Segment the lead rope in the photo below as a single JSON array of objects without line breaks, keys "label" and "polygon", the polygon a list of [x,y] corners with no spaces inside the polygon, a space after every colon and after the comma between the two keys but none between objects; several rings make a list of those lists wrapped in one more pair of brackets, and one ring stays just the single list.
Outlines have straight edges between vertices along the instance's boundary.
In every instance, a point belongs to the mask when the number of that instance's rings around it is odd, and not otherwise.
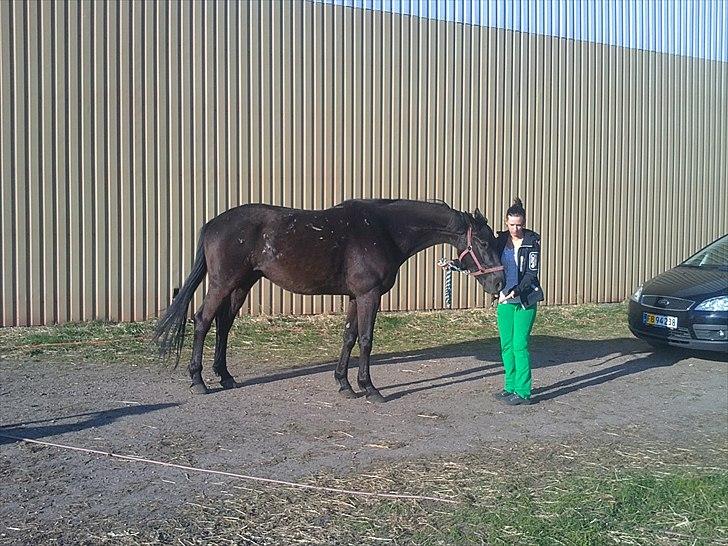
[{"label": "lead rope", "polygon": [[451,309],[452,307],[452,271],[457,271],[465,274],[469,274],[469,270],[464,270],[454,265],[452,260],[442,258],[438,260],[437,265],[443,268],[444,273],[443,280],[443,300],[446,308]]}]

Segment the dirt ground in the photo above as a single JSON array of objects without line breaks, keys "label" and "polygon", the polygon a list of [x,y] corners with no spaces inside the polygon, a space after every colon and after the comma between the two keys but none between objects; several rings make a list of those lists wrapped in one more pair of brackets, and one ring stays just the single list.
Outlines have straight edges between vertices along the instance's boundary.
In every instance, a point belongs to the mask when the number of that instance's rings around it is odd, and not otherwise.
[{"label": "dirt ground", "polygon": [[[489,396],[503,386],[497,346],[468,343],[440,347],[409,354],[375,354],[371,377],[388,401],[381,405],[337,397],[332,362],[279,371],[231,362],[230,369],[242,387],[201,396],[190,395],[185,370],[117,363],[52,364],[41,362],[1,362],[0,467],[0,544],[36,543],[45,536],[53,536],[56,543],[79,543],[93,518],[112,518],[121,525],[144,526],[143,522],[174,515],[200,495],[215,497],[236,479],[16,441],[12,436],[266,478],[295,481],[323,472],[340,474],[365,472],[369,465],[385,461],[467,454],[489,446],[523,442],[554,444],[563,442],[618,443],[624,435],[683,445],[704,445],[725,441],[728,428],[728,363],[716,356],[657,353],[639,340],[625,338],[589,341],[535,335],[533,343],[535,405],[509,408]],[[207,365],[205,377],[209,386],[217,385]]]}]

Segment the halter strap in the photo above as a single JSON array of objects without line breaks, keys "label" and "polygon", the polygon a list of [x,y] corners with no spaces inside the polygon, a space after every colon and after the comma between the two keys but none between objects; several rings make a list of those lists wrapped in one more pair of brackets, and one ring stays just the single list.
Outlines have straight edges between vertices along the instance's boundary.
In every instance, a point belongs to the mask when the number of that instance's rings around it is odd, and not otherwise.
[{"label": "halter strap", "polygon": [[472,248],[472,227],[469,225],[467,232],[467,245],[466,249],[462,251],[458,258],[460,260],[467,254],[469,254],[478,268],[477,271],[470,273],[472,276],[476,276],[488,273],[505,270],[502,265],[488,268],[483,268]]}]

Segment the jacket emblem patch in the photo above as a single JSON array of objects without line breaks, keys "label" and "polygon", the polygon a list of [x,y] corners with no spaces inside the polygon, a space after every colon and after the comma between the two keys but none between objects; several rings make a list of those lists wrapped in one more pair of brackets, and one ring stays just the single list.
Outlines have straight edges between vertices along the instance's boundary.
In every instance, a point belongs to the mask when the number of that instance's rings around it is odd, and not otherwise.
[{"label": "jacket emblem patch", "polygon": [[529,269],[532,271],[538,270],[539,253],[535,251],[529,253],[529,261],[528,259]]}]

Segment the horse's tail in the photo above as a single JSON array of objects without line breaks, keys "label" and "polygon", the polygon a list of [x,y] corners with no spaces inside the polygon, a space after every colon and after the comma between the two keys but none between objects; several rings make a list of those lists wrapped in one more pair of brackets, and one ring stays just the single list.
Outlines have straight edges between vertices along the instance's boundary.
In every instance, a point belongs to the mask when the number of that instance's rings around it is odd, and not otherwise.
[{"label": "horse's tail", "polygon": [[174,353],[176,367],[178,365],[184,340],[187,317],[187,309],[196,289],[203,279],[207,271],[206,261],[203,244],[204,238],[204,226],[200,232],[194,264],[190,273],[169,307],[162,318],[157,323],[153,336],[153,341],[158,342],[160,358],[166,358]]}]

